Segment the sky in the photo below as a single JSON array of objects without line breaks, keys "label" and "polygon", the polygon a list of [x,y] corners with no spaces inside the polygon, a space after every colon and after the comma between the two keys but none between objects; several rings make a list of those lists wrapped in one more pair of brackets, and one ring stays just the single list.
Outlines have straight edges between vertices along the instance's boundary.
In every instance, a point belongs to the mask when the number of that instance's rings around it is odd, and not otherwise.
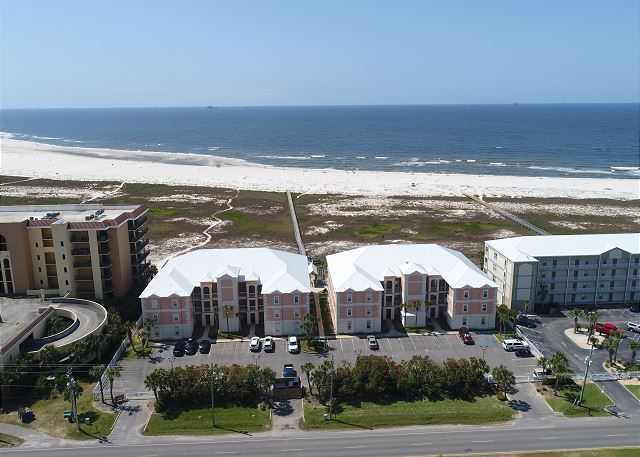
[{"label": "sky", "polygon": [[0,107],[5,108],[179,106],[352,105],[383,104],[639,102],[640,98],[640,0],[598,1],[587,0],[537,1],[467,0],[272,1],[56,0],[1,0],[0,5]]}]

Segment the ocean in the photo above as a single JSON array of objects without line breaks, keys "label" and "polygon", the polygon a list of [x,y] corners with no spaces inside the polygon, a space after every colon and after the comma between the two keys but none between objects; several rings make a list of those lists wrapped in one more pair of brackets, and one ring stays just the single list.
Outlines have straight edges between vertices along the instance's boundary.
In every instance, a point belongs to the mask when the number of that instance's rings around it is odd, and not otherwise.
[{"label": "ocean", "polygon": [[568,104],[546,105],[513,104],[509,105],[344,106],[290,107],[228,107],[0,110],[0,130],[18,139],[65,146],[92,147],[147,151],[185,152],[237,158],[256,163],[292,167],[504,175],[636,178],[640,177],[640,106],[636,104]]}]

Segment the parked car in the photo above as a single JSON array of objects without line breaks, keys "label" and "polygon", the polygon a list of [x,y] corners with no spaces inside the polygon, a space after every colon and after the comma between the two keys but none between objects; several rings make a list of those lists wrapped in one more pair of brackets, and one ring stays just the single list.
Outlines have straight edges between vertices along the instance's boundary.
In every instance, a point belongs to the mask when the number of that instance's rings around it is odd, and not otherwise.
[{"label": "parked car", "polygon": [[629,331],[636,332],[640,333],[640,323],[628,322],[627,324],[627,328]]},{"label": "parked car", "polygon": [[531,319],[526,316],[522,315],[520,315],[516,320],[516,324],[519,325],[529,328],[536,328],[537,324]]},{"label": "parked car", "polygon": [[598,334],[614,335],[623,333],[623,331],[622,330],[617,328],[614,324],[610,323],[596,323],[594,327],[594,331],[600,333]]},{"label": "parked car", "polygon": [[185,354],[189,355],[193,355],[197,353],[198,351],[198,342],[191,338],[189,338],[186,343],[185,346]]},{"label": "parked car", "polygon": [[298,339],[296,336],[290,336],[288,339],[288,352],[291,353],[297,353],[300,351],[300,347]]},{"label": "parked car", "polygon": [[185,353],[185,345],[184,341],[179,341],[175,343],[173,350],[173,356],[178,357],[182,357]]},{"label": "parked car", "polygon": [[256,336],[255,336],[251,338],[250,343],[250,351],[254,352],[258,352],[260,349],[261,345],[260,338]]},{"label": "parked car", "polygon": [[199,352],[202,354],[208,354],[210,351],[211,346],[211,342],[208,340],[204,340],[200,342],[199,347]]},{"label": "parked car", "polygon": [[274,351],[275,349],[275,344],[273,338],[274,337],[268,336],[264,338],[263,344],[263,348],[265,352],[269,351]]},{"label": "parked car", "polygon": [[459,336],[463,343],[466,344],[474,344],[474,342],[473,338],[470,333],[468,328],[464,326],[463,326],[459,328]]},{"label": "parked car", "polygon": [[542,368],[535,368],[533,371],[533,375],[534,377],[547,376],[552,374],[552,370],[549,368],[544,369]]},{"label": "parked car", "polygon": [[532,357],[532,355],[531,351],[529,347],[522,347],[524,348],[516,349],[515,351],[515,355],[518,357]]},{"label": "parked car", "polygon": [[367,337],[367,341],[369,349],[374,350],[375,350],[379,349],[379,345],[377,340],[375,336],[373,335],[368,335]]},{"label": "parked car", "polygon": [[285,378],[292,378],[297,376],[297,372],[296,371],[293,364],[285,364],[283,367],[282,377]]},{"label": "parked car", "polygon": [[527,343],[517,339],[505,339],[502,344],[505,351],[516,351],[519,349],[529,348]]}]

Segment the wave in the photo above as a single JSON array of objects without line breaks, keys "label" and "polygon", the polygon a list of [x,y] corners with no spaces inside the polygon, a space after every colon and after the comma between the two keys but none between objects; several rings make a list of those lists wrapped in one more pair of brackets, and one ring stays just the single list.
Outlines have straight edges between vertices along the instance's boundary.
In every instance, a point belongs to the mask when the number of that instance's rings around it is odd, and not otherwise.
[{"label": "wave", "polygon": [[269,159],[290,160],[308,160],[312,158],[311,156],[290,156],[268,155],[257,155],[254,157],[261,158]]},{"label": "wave", "polygon": [[490,162],[489,165],[495,166],[506,167],[507,165],[505,163],[501,162]]},{"label": "wave", "polygon": [[49,140],[59,140],[63,138],[58,137],[53,137],[35,136],[36,135],[30,137],[34,139]]},{"label": "wave", "polygon": [[367,156],[357,156],[354,158],[359,159],[367,159]]},{"label": "wave", "polygon": [[427,161],[421,161],[415,158],[407,161],[398,162],[393,164],[395,166],[415,166],[419,167],[427,165],[439,165],[451,163],[451,161],[442,159],[431,160]]},{"label": "wave", "polygon": [[599,169],[578,169],[567,167],[556,167],[534,166],[528,166],[527,168],[532,170],[549,171],[562,172],[566,173],[581,174],[612,174],[612,171]]},{"label": "wave", "polygon": [[212,151],[218,151],[223,148],[220,147],[208,147],[207,150]]},{"label": "wave", "polygon": [[476,161],[476,159],[466,159],[466,162],[471,163],[475,163]]},{"label": "wave", "polygon": [[634,167],[616,166],[611,166],[610,169],[612,171],[640,172],[640,167]]},{"label": "wave", "polygon": [[324,158],[327,156],[323,155],[312,155],[309,157],[314,158]]},{"label": "wave", "polygon": [[389,158],[388,156],[376,156],[373,158],[381,160],[385,160]]}]

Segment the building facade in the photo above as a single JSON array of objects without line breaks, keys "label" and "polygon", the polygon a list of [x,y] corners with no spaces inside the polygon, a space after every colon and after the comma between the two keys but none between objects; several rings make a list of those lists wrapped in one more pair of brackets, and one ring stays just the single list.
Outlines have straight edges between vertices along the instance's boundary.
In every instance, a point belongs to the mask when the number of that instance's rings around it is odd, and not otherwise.
[{"label": "building facade", "polygon": [[48,295],[69,295],[73,297],[102,300],[126,295],[134,284],[147,282],[150,265],[146,259],[149,253],[146,223],[147,208],[140,206],[67,205],[43,206],[26,206],[0,207],[0,295],[39,295],[42,289]]},{"label": "building facade", "polygon": [[152,318],[157,324],[152,328],[152,340],[167,340],[191,337],[195,326],[214,326],[223,331],[238,331],[242,324],[263,324],[266,335],[302,334],[301,318],[309,312],[310,276],[310,264],[305,256],[266,248],[241,248],[237,249],[202,249],[173,258],[161,269],[140,296],[143,316]]},{"label": "building facade", "polygon": [[520,237],[485,241],[484,270],[498,285],[498,302],[524,311],[525,303],[588,306],[634,303],[640,302],[640,233],[625,234],[561,235]]},{"label": "building facade", "polygon": [[452,329],[462,326],[478,329],[489,329],[495,327],[495,313],[497,285],[469,260],[459,252],[433,244],[416,244],[412,245],[374,245],[327,256],[328,274],[328,302],[337,333],[380,333],[383,319],[402,319],[405,327],[424,327],[428,319],[445,318]]}]

